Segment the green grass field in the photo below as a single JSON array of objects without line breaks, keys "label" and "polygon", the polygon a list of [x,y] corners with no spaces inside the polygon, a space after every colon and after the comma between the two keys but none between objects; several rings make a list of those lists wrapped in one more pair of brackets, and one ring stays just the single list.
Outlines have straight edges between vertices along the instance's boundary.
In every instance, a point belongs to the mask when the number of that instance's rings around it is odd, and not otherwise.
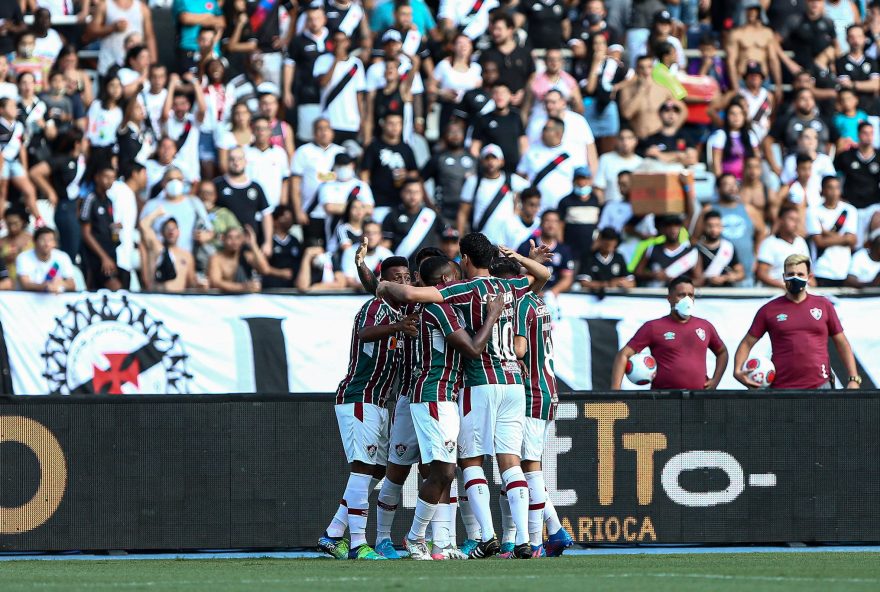
[{"label": "green grass field", "polygon": [[273,559],[34,561],[5,561],[0,564],[0,590],[7,592],[40,590],[69,592],[118,589],[160,591],[208,590],[212,592],[240,591],[339,590],[366,592],[375,590],[476,591],[566,591],[570,590],[646,592],[727,591],[735,590],[800,592],[855,591],[880,590],[880,563],[875,553],[767,553],[644,555],[584,555],[532,561],[508,561],[500,560],[418,563],[406,560],[381,562],[349,562],[318,559]]}]

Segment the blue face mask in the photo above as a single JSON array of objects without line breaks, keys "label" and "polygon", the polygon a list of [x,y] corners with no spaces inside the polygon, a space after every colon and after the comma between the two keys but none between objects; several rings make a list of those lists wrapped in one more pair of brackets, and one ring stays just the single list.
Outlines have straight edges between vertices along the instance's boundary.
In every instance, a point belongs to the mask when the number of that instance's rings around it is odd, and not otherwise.
[{"label": "blue face mask", "polygon": [[575,186],[574,189],[575,194],[579,196],[585,196],[591,194],[592,187],[588,185],[583,186]]}]

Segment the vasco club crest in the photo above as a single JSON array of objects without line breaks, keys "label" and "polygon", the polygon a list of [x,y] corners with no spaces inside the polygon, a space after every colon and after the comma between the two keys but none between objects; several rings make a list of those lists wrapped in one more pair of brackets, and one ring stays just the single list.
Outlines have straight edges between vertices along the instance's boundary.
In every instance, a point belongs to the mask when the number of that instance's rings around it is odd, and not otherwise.
[{"label": "vasco club crest", "polygon": [[187,368],[188,356],[185,352],[179,336],[169,331],[162,321],[154,318],[141,306],[125,294],[97,293],[67,305],[66,313],[55,319],[55,326],[49,335],[42,356],[45,361],[44,376],[47,380],[50,394],[183,394],[188,392],[188,380],[192,378]]}]

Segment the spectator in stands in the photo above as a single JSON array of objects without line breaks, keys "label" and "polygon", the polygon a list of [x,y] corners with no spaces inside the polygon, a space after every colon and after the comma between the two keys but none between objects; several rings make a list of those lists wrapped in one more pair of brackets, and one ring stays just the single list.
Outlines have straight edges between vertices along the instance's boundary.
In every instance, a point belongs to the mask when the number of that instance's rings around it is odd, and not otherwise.
[{"label": "spectator in stands", "polygon": [[869,238],[867,246],[857,251],[852,257],[847,277],[844,286],[859,288],[880,287],[880,231],[875,230]]},{"label": "spectator in stands", "polygon": [[270,142],[274,145],[284,149],[288,156],[288,158],[292,158],[294,154],[294,143],[293,132],[289,124],[279,118],[280,112],[280,103],[277,95],[266,93],[262,93],[259,99],[259,113],[268,120],[271,129]]},{"label": "spectator in stands", "polygon": [[766,227],[760,211],[750,204],[744,201],[738,191],[738,186],[735,178],[730,174],[724,174],[717,179],[716,184],[718,196],[718,202],[712,206],[707,204],[703,209],[704,221],[709,212],[717,213],[720,217],[721,237],[725,240],[730,242],[736,253],[738,261],[743,265],[744,276],[735,281],[743,281],[743,286],[751,286],[753,281],[755,264],[755,255],[766,233]]},{"label": "spectator in stands", "polygon": [[156,143],[151,127],[148,122],[146,109],[140,100],[134,99],[128,101],[126,106],[121,124],[117,132],[116,144],[118,148],[117,161],[123,165],[134,162],[144,164],[155,151]]},{"label": "spectator in stands", "polygon": [[0,103],[0,158],[2,166],[0,170],[0,211],[4,211],[8,202],[8,188],[11,183],[22,195],[22,201],[29,212],[37,217],[38,225],[42,223],[37,207],[35,190],[27,175],[27,167],[28,163],[26,147],[25,128],[18,119],[19,112],[15,101],[10,98],[1,98]]},{"label": "spectator in stands", "polygon": [[592,180],[590,172],[586,167],[579,167],[574,170],[572,193],[562,199],[559,204],[558,211],[563,223],[564,233],[564,243],[570,248],[572,259],[576,262],[592,250],[594,235],[599,219],[601,208],[601,201],[592,191]]},{"label": "spectator in stands", "polygon": [[[95,40],[100,42],[97,68],[100,75],[105,76],[111,68],[122,64],[126,54],[125,39],[134,33],[141,37],[154,58],[159,55],[153,27],[152,14],[147,4],[139,0],[95,0],[95,12],[83,35],[83,42],[88,43]],[[175,0],[175,19],[183,26],[180,31],[182,48],[185,44],[194,44],[197,28],[185,25],[199,24],[210,25],[206,22],[190,22],[194,15],[178,12],[178,6],[185,5],[189,11],[191,4],[214,5],[219,15],[219,7],[214,3],[207,0]],[[195,50],[194,46],[189,50]]]},{"label": "spectator in stands", "polygon": [[785,184],[793,182],[797,176],[797,160],[800,155],[807,155],[812,160],[811,174],[808,184],[808,193],[813,194],[819,187],[824,177],[836,175],[834,164],[828,155],[819,151],[819,141],[817,132],[811,128],[805,128],[801,133],[798,139],[796,152],[785,157],[782,174],[779,179]]},{"label": "spectator in stands", "polygon": [[82,239],[85,255],[83,265],[89,290],[106,289],[114,291],[129,288],[130,273],[117,265],[117,254],[116,250],[120,243],[120,224],[115,221],[113,204],[107,193],[116,178],[116,170],[107,166],[97,168],[94,179],[94,191],[88,195],[82,203],[79,217],[82,231]]},{"label": "spectator in stands", "polygon": [[100,167],[114,164],[114,155],[116,151],[117,132],[121,125],[123,118],[123,112],[120,106],[122,98],[122,86],[118,78],[114,76],[110,76],[103,81],[97,101],[93,102],[88,111],[88,123],[86,139],[88,143],[88,169],[86,175],[87,179]]},{"label": "spectator in stands", "polygon": [[353,244],[358,244],[362,239],[364,231],[364,226],[370,219],[367,214],[367,205],[358,199],[354,199],[347,203],[333,234],[327,238],[327,251],[337,258]]},{"label": "spectator in stands", "polygon": [[443,219],[446,224],[454,224],[456,220],[461,201],[462,189],[467,178],[475,174],[476,170],[476,160],[464,149],[465,133],[465,123],[457,118],[453,118],[446,127],[443,139],[443,149],[433,154],[428,162],[422,169],[420,175],[424,181],[433,180],[434,188],[432,199]]},{"label": "spectator in stands", "polygon": [[273,224],[272,245],[268,259],[269,273],[262,278],[262,290],[273,289],[290,289],[294,287],[295,280],[299,274],[302,257],[302,245],[298,239],[290,235],[290,231],[294,223],[294,216],[292,210],[286,206],[278,206],[271,214]]},{"label": "spectator in stands", "polygon": [[[545,245],[550,249],[551,257],[546,266],[551,269],[551,275],[545,286],[544,295],[545,299],[551,307],[559,307],[553,301],[553,297],[570,290],[573,284],[575,264],[571,249],[568,245],[562,242],[563,226],[559,211],[551,209],[543,211],[541,216],[540,233],[535,243]],[[526,241],[516,250],[527,257],[531,247],[531,241]]]},{"label": "spectator in stands", "polygon": [[162,223],[169,217],[175,218],[178,224],[180,235],[178,243],[182,249],[193,252],[194,240],[196,231],[210,228],[207,213],[202,202],[190,194],[192,185],[184,180],[182,172],[177,167],[168,167],[163,179],[163,193],[158,197],[150,200],[145,204],[141,214],[141,218],[146,217],[156,209],[161,208],[165,211],[165,216],[157,218],[153,225],[154,231],[160,232]]},{"label": "spectator in stands", "polygon": [[[313,139],[314,122],[320,117],[321,108],[320,101],[321,90],[313,74],[314,64],[318,57],[326,51],[329,38],[329,32],[326,26],[327,19],[322,5],[313,3],[305,7],[305,26],[302,32],[294,37],[289,44],[283,72],[282,93],[283,103],[287,109],[296,108],[297,138],[301,144]],[[299,214],[295,212],[297,222],[301,223]]]},{"label": "spectator in stands", "polygon": [[[381,36],[382,49],[367,69],[365,75],[365,85],[367,93],[366,104],[368,114],[365,118],[365,123],[373,123],[387,112],[397,112],[404,116],[404,110],[412,109],[412,116],[417,124],[413,129],[421,134],[424,130],[423,96],[426,88],[418,67],[414,62],[418,57],[411,58],[402,51],[402,34],[395,29],[390,29]],[[433,75],[433,66],[422,63],[423,67]],[[372,139],[374,130],[370,129],[364,139]],[[423,62],[430,62],[430,55],[426,55]],[[410,130],[405,130],[404,137],[408,139]],[[400,106],[394,105],[395,100]],[[433,79],[428,80],[433,84]]]},{"label": "spectator in stands", "polygon": [[193,103],[189,95],[182,88],[182,82],[177,74],[171,74],[166,100],[160,120],[163,128],[163,133],[175,142],[177,151],[176,164],[184,174],[186,179],[192,183],[198,181],[201,177],[201,171],[199,153],[199,147],[201,143],[201,128],[206,112],[206,104],[204,100],[204,93],[200,84],[193,85],[196,109],[192,111]]},{"label": "spectator in stands", "polygon": [[809,250],[804,238],[797,234],[802,222],[800,210],[796,206],[788,205],[783,205],[780,209],[777,230],[776,234],[768,237],[762,242],[757,253],[757,262],[756,280],[761,284],[772,287],[783,288],[782,272],[785,259],[790,255],[798,254],[809,257]]},{"label": "spectator in stands", "polygon": [[440,249],[447,258],[460,264],[461,259],[460,246],[459,247],[460,237],[458,232],[455,228],[449,227],[442,232]]},{"label": "spectator in stands", "polygon": [[[762,6],[759,0],[746,0],[744,7],[746,20],[744,24],[733,29],[728,36],[726,44],[728,70],[731,80],[731,87],[735,89],[740,87],[740,81],[744,79],[748,85],[748,76],[760,72],[762,77],[769,72],[774,88],[774,103],[779,104],[782,99],[782,74],[778,55],[780,50],[777,38],[772,28],[765,25],[761,18]],[[754,119],[754,115],[750,113],[750,119]]]},{"label": "spectator in stands", "polygon": [[47,142],[55,139],[58,132],[54,120],[47,120],[47,106],[37,95],[33,74],[26,72],[18,76],[19,99],[18,106],[19,120],[24,124],[25,132],[25,144],[28,156],[28,163],[34,162],[45,159],[49,154],[50,150]]},{"label": "spectator in stands", "polygon": [[775,203],[774,197],[762,180],[762,159],[757,155],[746,160],[743,176],[739,191],[740,198],[745,205],[750,205],[758,211],[765,223],[769,225],[775,217],[771,212]]},{"label": "spectator in stands", "polygon": [[843,192],[847,201],[859,210],[859,230],[858,234],[860,238],[865,236],[869,220],[880,203],[880,158],[873,147],[874,128],[872,124],[866,121],[859,124],[858,129],[858,144],[846,151],[838,152],[835,161],[834,166],[842,178],[843,184]]},{"label": "spectator in stands", "polygon": [[727,108],[723,129],[716,130],[709,138],[708,143],[712,153],[712,164],[713,172],[717,178],[726,173],[733,174],[737,180],[742,180],[746,160],[758,153],[759,147],[758,139],[749,128],[746,111],[742,106],[734,103]]},{"label": "spectator in stands", "polygon": [[764,151],[765,157],[771,169],[777,176],[781,176],[782,169],[773,150],[774,142],[778,143],[782,149],[783,154],[796,153],[798,140],[803,130],[811,128],[817,132],[819,143],[822,152],[827,154],[832,142],[837,139],[833,135],[833,130],[819,114],[817,109],[813,91],[807,88],[803,88],[795,92],[793,101],[794,109],[790,116],[780,115],[777,119],[769,134],[764,140]]},{"label": "spectator in stands", "polygon": [[[473,123],[471,150],[472,155],[479,156],[483,147],[489,145],[496,145],[501,149],[506,173],[511,174],[515,172],[517,164],[526,153],[529,145],[521,113],[517,110],[511,107],[512,94],[510,88],[502,83],[498,83],[492,90],[491,96],[494,109],[488,113],[478,116]],[[492,62],[494,68],[501,68]]]},{"label": "spectator in stands", "polygon": [[[198,37],[202,27],[211,28],[215,30],[224,30],[226,22],[222,15],[222,3],[211,0],[174,0],[172,16],[178,25],[178,63],[185,67],[194,62],[193,56],[198,50]],[[153,51],[151,55],[159,55]]]},{"label": "spectator in stands", "polygon": [[181,293],[188,289],[197,287],[196,266],[192,253],[179,247],[177,243],[180,236],[180,231],[176,219],[166,217],[160,227],[161,243],[153,228],[154,222],[165,215],[163,208],[157,208],[138,223],[146,253],[144,264],[144,285],[146,289],[170,293]]},{"label": "spectator in stands", "polygon": [[444,129],[461,101],[465,93],[481,86],[482,82],[481,74],[483,68],[477,63],[472,61],[473,49],[473,41],[463,33],[456,36],[453,42],[452,53],[446,58],[438,62],[433,72],[434,77],[437,82],[439,99],[441,105],[440,122],[440,128]]},{"label": "spectator in stands", "polygon": [[106,193],[112,205],[112,218],[118,241],[115,251],[115,258],[116,264],[122,274],[128,273],[129,279],[129,290],[136,291],[142,286],[137,276],[137,271],[140,266],[137,222],[141,203],[138,197],[143,191],[146,185],[146,174],[145,167],[137,162],[130,161],[123,164],[121,178],[114,181]]},{"label": "spectator in stands", "polygon": [[411,259],[421,248],[438,246],[443,226],[437,213],[425,203],[422,183],[417,179],[407,179],[401,189],[401,203],[386,216],[382,224],[383,236],[383,244],[393,251],[395,255]]},{"label": "spectator in stands", "polygon": [[245,153],[241,148],[235,148],[230,151],[228,172],[224,175],[215,179],[213,183],[217,196],[215,200],[218,207],[229,209],[242,226],[249,226],[254,229],[263,253],[267,257],[271,256],[273,227],[271,216],[272,211],[261,185],[250,178],[247,173],[248,165]]},{"label": "spectator in stands", "polygon": [[680,131],[685,119],[683,111],[684,107],[681,103],[673,101],[667,101],[658,108],[659,119],[661,123],[660,128],[657,132],[642,139],[640,146],[640,152],[644,157],[658,160],[665,163],[673,163],[688,166],[695,164],[699,158],[695,148],[689,144],[687,137]]},{"label": "spectator in stands", "polygon": [[350,55],[351,40],[344,32],[337,32],[332,35],[333,51],[321,55],[315,61],[313,73],[321,89],[322,116],[329,120],[333,129],[337,143],[343,144],[348,140],[356,141],[365,119],[365,94],[367,90],[364,65],[358,58]]},{"label": "spectator in stands", "polygon": [[561,199],[572,192],[574,169],[586,165],[585,154],[579,150],[571,148],[563,142],[565,123],[557,117],[551,117],[544,126],[540,143],[531,147],[518,165],[518,174],[526,179],[542,193],[542,210],[557,208]]},{"label": "spectator in stands", "polygon": [[[841,88],[853,90],[857,94],[859,107],[867,112],[876,113],[878,108],[876,93],[877,84],[880,79],[880,67],[873,59],[866,59],[864,52],[866,41],[865,31],[861,24],[854,24],[847,27],[845,35],[848,46],[848,51],[837,59],[835,68]],[[840,0],[840,4],[855,7],[849,0]]]},{"label": "spectator in stands", "polygon": [[34,55],[35,47],[35,36],[30,32],[26,32],[19,37],[16,51],[10,64],[10,68],[15,77],[20,80],[23,74],[30,74],[33,78],[35,88],[35,92],[41,92],[46,84],[49,70],[51,66],[51,62]]},{"label": "spectator in stands", "polygon": [[528,24],[528,37],[531,47],[548,50],[559,47],[560,41],[571,38],[571,22],[566,17],[568,5],[564,0],[551,0],[542,2],[530,3],[526,2],[520,3],[517,8],[522,14]]},{"label": "spectator in stands", "polygon": [[413,79],[411,71],[402,77],[400,73],[401,64],[398,58],[389,58],[385,61],[376,63],[371,68],[371,72],[375,72],[375,67],[384,68],[384,75],[381,84],[371,81],[372,76],[368,75],[367,88],[366,111],[363,129],[363,139],[365,145],[369,145],[377,132],[381,134],[381,123],[389,114],[397,115],[403,118],[406,125],[403,129],[402,136],[405,142],[412,137],[414,129],[412,125],[412,116],[415,101],[411,89]]},{"label": "spectator in stands", "polygon": [[622,198],[618,184],[618,176],[623,171],[632,171],[638,168],[643,162],[643,158],[636,153],[638,140],[632,129],[624,128],[617,134],[615,151],[602,154],[599,158],[598,170],[593,180],[593,190],[603,202],[619,202]]},{"label": "spectator in stands", "polygon": [[660,116],[660,111],[669,101],[681,108],[680,103],[676,102],[667,88],[656,83],[652,78],[653,58],[645,55],[639,57],[636,63],[636,75],[619,88],[618,103],[620,107],[620,115],[629,122],[637,137],[641,140],[659,132],[664,126]]},{"label": "spectator in stands", "polygon": [[[805,154],[797,154],[796,159],[796,178],[788,185],[781,188],[776,199],[777,203],[790,203],[801,211],[800,222],[805,224],[805,214],[806,208],[821,203],[821,181],[817,181],[812,172],[813,168],[813,159]],[[803,226],[797,231],[800,235],[804,234]]]},{"label": "spectator in stands", "polygon": [[245,61],[245,72],[231,79],[226,88],[225,99],[232,104],[244,102],[253,115],[257,115],[259,108],[259,97],[263,94],[268,93],[276,96],[280,95],[279,87],[272,81],[264,77],[264,65],[262,53],[249,53]]},{"label": "spectator in stands", "polygon": [[413,151],[402,139],[403,118],[396,114],[388,114],[381,123],[382,134],[378,137],[366,148],[361,165],[360,178],[371,186],[376,204],[374,215],[377,221],[384,220],[385,215],[400,203],[400,191],[406,178],[415,178],[419,172]]},{"label": "spectator in stands", "polygon": [[806,9],[793,25],[789,34],[785,39],[784,48],[794,51],[794,61],[798,64],[809,64],[813,57],[827,48],[833,46],[837,54],[837,43],[834,23],[824,15],[824,0],[806,0]]},{"label": "spectator in stands", "polygon": [[598,155],[594,137],[589,125],[583,116],[569,109],[562,93],[554,88],[544,94],[544,112],[533,115],[530,119],[526,132],[529,144],[534,146],[540,143],[545,125],[550,118],[557,118],[564,122],[564,131],[562,139],[562,143],[568,146],[574,151],[580,153],[575,157],[585,160],[591,171],[595,171],[598,166]]},{"label": "spectator in stands", "polygon": [[623,256],[617,249],[620,243],[620,235],[612,228],[606,227],[599,232],[594,247],[581,259],[576,279],[584,290],[600,292],[607,288],[635,288],[635,277],[627,270],[627,264]]},{"label": "spectator in stands", "polygon": [[[825,0],[824,5],[825,11],[825,15],[833,22],[836,40],[839,49],[839,53],[843,54],[851,50],[853,41],[850,32],[853,27],[857,27],[861,30],[861,5],[852,0]],[[864,44],[864,34],[861,42]]]},{"label": "spectator in stands", "polygon": [[262,287],[260,275],[269,275],[269,266],[258,245],[257,239],[253,229],[229,228],[222,238],[223,248],[211,257],[208,268],[208,278],[210,287],[229,294],[254,293],[261,291]]},{"label": "spectator in stands", "polygon": [[149,85],[150,56],[149,51],[145,45],[138,44],[129,49],[126,53],[123,66],[117,70],[116,74],[123,86],[123,96],[128,99],[137,94]]},{"label": "spectator in stands", "polygon": [[0,18],[3,22],[3,26],[0,29],[0,55],[7,56],[13,52],[15,48],[15,38],[26,30],[26,26],[23,19],[22,9],[17,1],[0,3]]},{"label": "spectator in stands", "polygon": [[[382,226],[375,221],[365,222],[363,229],[363,235],[367,240],[367,252],[365,258],[365,263],[369,269],[376,271],[384,258],[393,256],[392,252],[381,244],[382,240]],[[348,288],[359,290],[361,286],[355,262],[355,254],[360,244],[354,244],[343,252],[341,259],[341,268]]]},{"label": "spectator in stands", "polygon": [[673,20],[669,11],[664,9],[656,12],[653,16],[651,29],[649,35],[642,43],[628,44],[627,48],[632,56],[655,53],[659,47],[666,43],[674,53],[673,64],[683,70],[687,64],[681,41],[673,35]]},{"label": "spectator in stands", "polygon": [[41,227],[34,232],[34,248],[23,252],[16,257],[16,269],[19,288],[26,291],[47,292],[57,294],[76,289],[74,267],[68,255],[56,248],[56,236],[55,231],[47,227]]},{"label": "spectator in stands", "polygon": [[851,89],[841,89],[837,96],[837,111],[833,117],[832,122],[835,133],[838,138],[837,145],[837,151],[844,151],[858,144],[858,125],[868,119],[867,113],[859,108],[859,102],[856,93]]},{"label": "spectator in stands", "polygon": [[564,59],[561,49],[553,48],[546,50],[544,58],[545,70],[536,74],[530,88],[533,99],[532,116],[542,109],[545,95],[551,90],[556,90],[563,96],[568,107],[573,111],[580,114],[584,114],[584,105],[577,79],[564,70]]},{"label": "spectator in stands", "polygon": [[340,32],[350,39],[352,47],[359,47],[364,51],[364,55],[368,55],[371,47],[371,42],[368,25],[365,16],[363,4],[352,0],[334,0],[325,4],[328,20],[328,26],[331,36]]},{"label": "spectator in stands", "polygon": [[574,10],[569,10],[569,19],[571,23],[571,33],[567,43],[576,60],[585,60],[588,56],[595,37],[603,37],[606,41],[606,45],[623,43],[623,39],[620,32],[607,21],[607,12],[605,4],[602,0],[588,0],[582,4],[578,13]]},{"label": "spectator in stands", "polygon": [[529,50],[519,44],[516,39],[514,21],[510,15],[500,12],[491,16],[490,33],[492,41],[492,47],[483,52],[481,59],[482,64],[488,61],[497,63],[499,71],[499,83],[504,85],[511,91],[511,103],[524,112],[528,112],[530,100],[527,94],[532,82],[535,72],[535,65]]},{"label": "spectator in stands", "polygon": [[[308,235],[307,246],[323,246],[328,253],[335,254],[340,247],[346,248],[351,244],[359,243],[363,220],[371,216],[374,210],[374,199],[370,186],[355,175],[355,161],[346,152],[341,152],[336,155],[332,167],[332,179],[319,185],[315,199],[315,206],[309,213],[312,227]],[[350,223],[355,219],[360,231],[355,235],[347,236],[354,228],[343,229],[343,216],[350,218],[344,222]],[[362,207],[354,214],[349,206],[356,201]]]},{"label": "spectator in stands", "polygon": [[649,244],[643,256],[635,269],[635,276],[640,283],[649,287],[661,287],[668,281],[691,272],[698,262],[698,253],[686,238],[682,237],[683,223],[683,215],[664,215],[655,217],[655,222],[661,241]]},{"label": "spectator in stands", "polygon": [[533,238],[537,239],[540,232],[540,219],[538,215],[541,204],[541,196],[539,191],[533,187],[528,187],[520,193],[518,211],[515,215],[505,219],[502,225],[503,230],[498,233],[500,239],[498,244],[513,249]]},{"label": "spectator in stands", "polygon": [[45,61],[49,64],[54,64],[64,44],[64,40],[62,36],[51,27],[52,23],[52,16],[49,10],[44,7],[40,7],[34,13],[34,19],[31,31],[35,37],[35,43],[34,56]]},{"label": "spectator in stands", "polygon": [[199,32],[196,38],[197,49],[192,54],[188,54],[178,68],[181,79],[188,84],[193,84],[200,80],[205,76],[208,62],[222,57],[216,50],[219,33],[217,30],[211,27],[202,27]]},{"label": "spectator in stands", "polygon": [[231,119],[227,130],[220,135],[221,139],[217,146],[218,150],[218,166],[221,173],[225,173],[228,168],[228,155],[230,150],[237,146],[244,148],[251,146],[254,142],[254,134],[252,124],[252,115],[245,102],[234,103],[230,110],[231,114]]},{"label": "spectator in stands", "polygon": [[161,134],[161,118],[168,92],[167,87],[169,78],[167,66],[160,64],[151,64],[149,71],[149,83],[141,93],[139,98],[143,101],[148,117],[148,121],[154,135],[157,139]]},{"label": "spectator in stands", "polygon": [[[396,0],[392,2],[384,2],[377,5],[370,16],[369,27],[373,32],[379,33],[386,30],[404,18],[415,26],[421,35],[428,35],[437,25],[431,10],[423,0]],[[401,17],[401,12],[406,12],[405,17]]]},{"label": "spectator in stands", "polygon": [[821,181],[823,203],[807,209],[806,216],[806,231],[811,243],[811,258],[814,262],[813,271],[818,287],[841,287],[846,279],[850,266],[853,248],[857,246],[858,212],[854,207],[841,199],[841,185],[838,177],[826,176]]},{"label": "spectator in stands", "polygon": [[7,234],[0,239],[0,259],[8,272],[8,276],[14,284],[17,279],[16,260],[21,253],[33,248],[33,237],[27,230],[28,220],[27,212],[19,208],[10,208],[3,214],[3,219],[6,225]]},{"label": "spectator in stands", "polygon": [[[604,154],[613,149],[615,139],[620,129],[620,116],[616,97],[618,92],[631,72],[608,45],[604,35],[596,35],[591,38],[592,59],[589,69],[581,80],[583,86],[584,108],[583,114],[596,138],[600,153]],[[621,46],[614,46],[614,50],[622,50]]]},{"label": "spectator in stands", "polygon": [[18,96],[17,84],[9,81],[10,74],[9,59],[6,54],[0,54],[0,98],[10,98],[17,102]]},{"label": "spectator in stands", "polygon": [[744,267],[733,244],[722,236],[723,228],[722,216],[718,210],[709,210],[704,212],[702,217],[703,227],[702,235],[696,245],[699,256],[692,275],[695,285],[699,286],[720,287],[731,287],[746,277]]},{"label": "spectator in stands", "polygon": [[[260,185],[268,203],[271,208],[281,205],[287,205],[289,196],[290,161],[285,150],[271,143],[271,127],[268,119],[263,116],[258,116],[253,119],[252,127],[255,139],[253,144],[244,150],[247,165],[246,172],[248,177]],[[229,166],[231,171],[232,164],[230,156]]]},{"label": "spectator in stands", "polygon": [[63,73],[53,70],[49,78],[49,86],[46,92],[40,93],[39,98],[46,106],[46,113],[45,118],[47,126],[54,126],[56,135],[65,132],[73,125],[74,115],[74,108],[73,101],[66,93],[66,81]]},{"label": "spectator in stands", "polygon": [[718,85],[721,92],[726,93],[731,89],[731,85],[725,61],[718,54],[718,43],[711,35],[707,35],[700,39],[699,46],[700,58],[689,62],[687,73],[694,76],[708,77],[714,80]]},{"label": "spectator in stands", "polygon": [[308,135],[313,140],[298,147],[291,162],[291,203],[295,218],[295,223],[303,226],[306,237],[320,238],[324,231],[322,220],[309,227],[310,216],[318,207],[317,194],[321,185],[332,179],[335,157],[344,152],[343,148],[334,142],[334,134],[329,120],[320,117],[313,119],[312,130]]},{"label": "spectator in stands", "polygon": [[745,68],[743,85],[738,87],[738,93],[745,101],[747,112],[747,118],[751,125],[751,131],[759,142],[763,142],[770,130],[771,122],[771,116],[780,100],[781,94],[771,94],[765,86],[765,74],[758,62],[749,62]]}]

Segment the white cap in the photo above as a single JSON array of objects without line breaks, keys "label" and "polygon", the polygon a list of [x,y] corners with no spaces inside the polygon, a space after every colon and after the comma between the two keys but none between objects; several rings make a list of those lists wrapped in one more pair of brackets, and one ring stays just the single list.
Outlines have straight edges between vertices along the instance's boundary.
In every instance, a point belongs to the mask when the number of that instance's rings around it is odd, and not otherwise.
[{"label": "white cap", "polygon": [[481,149],[480,154],[480,158],[485,158],[489,156],[492,156],[501,160],[504,160],[503,152],[500,147],[496,144],[488,144]]}]

